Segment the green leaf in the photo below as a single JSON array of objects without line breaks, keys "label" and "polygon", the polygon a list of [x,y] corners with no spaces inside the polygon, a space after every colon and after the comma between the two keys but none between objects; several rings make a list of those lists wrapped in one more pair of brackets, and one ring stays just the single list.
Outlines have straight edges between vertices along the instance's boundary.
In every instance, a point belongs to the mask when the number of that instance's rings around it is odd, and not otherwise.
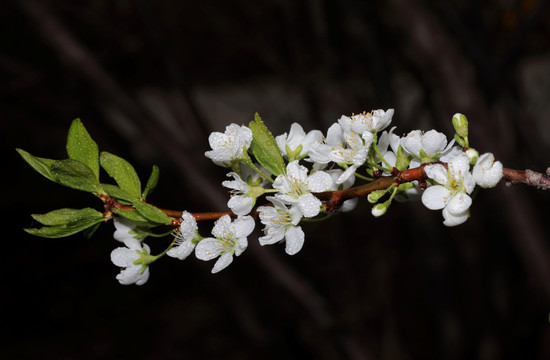
[{"label": "green leaf", "polygon": [[104,192],[98,180],[92,170],[85,164],[79,161],[71,159],[66,159],[64,160],[57,160],[53,162],[50,168],[51,174],[53,175],[54,181],[65,186],[79,190],[86,191],[96,194]]},{"label": "green leaf", "polygon": [[80,119],[76,118],[71,125],[68,134],[66,147],[69,158],[75,160],[79,161],[87,165],[94,173],[97,179],[99,179],[99,162],[98,147],[85,128]]},{"label": "green leaf", "polygon": [[66,208],[51,211],[45,214],[32,214],[31,216],[37,221],[44,225],[60,225],[78,221],[85,218],[96,218],[103,217],[102,213],[92,208],[76,209]]},{"label": "green leaf", "polygon": [[154,190],[158,182],[159,176],[159,168],[155,165],[153,165],[152,171],[142,195],[142,198],[145,200],[149,193],[150,193]]},{"label": "green leaf", "polygon": [[285,163],[277,144],[272,134],[264,124],[257,112],[255,115],[255,120],[249,123],[249,127],[253,134],[252,142],[249,149],[259,163],[273,174],[277,176],[285,172],[286,168]]},{"label": "green leaf", "polygon": [[151,221],[162,224],[171,224],[171,218],[169,217],[159,209],[149,204],[143,202],[139,200],[133,202],[133,205],[140,214],[141,215]]},{"label": "green leaf", "polygon": [[36,228],[24,229],[27,233],[38,236],[49,238],[57,238],[69,236],[89,228],[93,227],[107,219],[103,215],[102,213],[90,208],[78,209],[63,209],[55,210],[46,214],[33,214],[32,216],[38,221],[44,224],[51,224],[51,226],[45,226],[41,228]]},{"label": "green leaf", "polygon": [[56,181],[53,176],[50,169],[52,164],[57,160],[36,157],[25,151],[19,148],[15,149],[27,163],[36,171],[48,179],[52,181]]},{"label": "green leaf", "polygon": [[116,199],[119,201],[124,201],[130,204],[137,198],[133,197],[125,191],[119,188],[118,186],[110,184],[101,184],[107,195]]},{"label": "green leaf", "polygon": [[112,209],[113,213],[114,213],[131,221],[137,225],[158,225],[155,223],[153,223],[149,220],[141,215],[138,211],[134,210],[120,209],[114,208]]},{"label": "green leaf", "polygon": [[102,152],[100,156],[100,164],[111,177],[114,178],[120,188],[125,191],[134,198],[139,198],[141,194],[141,184],[138,176],[133,166],[128,162],[122,158],[107,152]]}]

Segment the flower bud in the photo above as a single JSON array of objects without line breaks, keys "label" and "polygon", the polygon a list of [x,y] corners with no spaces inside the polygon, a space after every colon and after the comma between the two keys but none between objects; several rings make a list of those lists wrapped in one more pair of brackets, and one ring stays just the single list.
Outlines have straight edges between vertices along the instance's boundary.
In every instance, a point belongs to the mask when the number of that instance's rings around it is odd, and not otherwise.
[{"label": "flower bud", "polygon": [[385,214],[389,206],[389,201],[386,202],[377,204],[372,208],[371,212],[374,217],[379,217]]},{"label": "flower bud", "polygon": [[374,191],[369,194],[368,193],[367,199],[370,203],[374,204],[374,203],[378,202],[378,200],[386,194],[387,190],[388,189],[383,189],[385,190],[378,190]]},{"label": "flower bud", "polygon": [[456,132],[459,136],[464,138],[468,136],[468,123],[467,119],[463,114],[457,113],[453,116],[452,121],[453,125]]},{"label": "flower bud", "polygon": [[479,152],[473,148],[469,148],[465,153],[468,157],[470,160],[470,165],[472,165],[476,164],[477,161],[479,156]]}]

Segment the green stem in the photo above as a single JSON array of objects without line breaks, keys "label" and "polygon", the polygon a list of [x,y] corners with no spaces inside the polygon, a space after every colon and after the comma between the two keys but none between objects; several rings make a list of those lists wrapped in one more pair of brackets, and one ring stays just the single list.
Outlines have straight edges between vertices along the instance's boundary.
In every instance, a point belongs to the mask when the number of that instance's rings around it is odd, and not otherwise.
[{"label": "green stem", "polygon": [[359,174],[360,173],[355,172],[355,176],[358,178],[362,179],[366,181],[373,181],[373,179]]},{"label": "green stem", "polygon": [[251,159],[247,156],[246,158],[242,160],[244,164],[250,167],[255,171],[261,176],[267,180],[271,183],[272,183],[275,181],[266,175],[256,166],[252,163]]},{"label": "green stem", "polygon": [[[390,168],[389,172],[391,172],[392,167],[393,168],[385,159],[382,155],[376,143],[375,144],[373,140],[373,145],[372,145],[376,153],[380,158],[385,165],[386,165],[389,170]],[[387,171],[387,170],[388,169],[384,170]]]},{"label": "green stem", "polygon": [[391,202],[397,193],[398,191],[398,187],[393,184],[389,188],[394,187],[394,188],[390,197],[388,200],[390,202]]}]

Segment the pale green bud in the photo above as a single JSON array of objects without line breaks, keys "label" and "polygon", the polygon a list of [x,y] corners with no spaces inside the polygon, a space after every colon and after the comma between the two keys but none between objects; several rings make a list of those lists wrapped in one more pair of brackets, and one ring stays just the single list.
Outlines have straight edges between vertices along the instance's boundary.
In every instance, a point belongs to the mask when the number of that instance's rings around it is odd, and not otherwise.
[{"label": "pale green bud", "polygon": [[469,148],[465,153],[468,157],[470,160],[470,165],[475,165],[479,156],[479,152],[473,148]]},{"label": "pale green bud", "polygon": [[378,200],[386,194],[387,190],[385,189],[383,190],[378,190],[374,191],[369,194],[368,193],[367,199],[370,203],[374,204],[374,203],[378,202]]},{"label": "pale green bud", "polygon": [[377,204],[372,208],[371,212],[374,217],[379,217],[385,214],[389,206],[389,202],[388,201],[386,202]]},{"label": "pale green bud", "polygon": [[463,114],[457,113],[453,116],[452,121],[453,125],[456,132],[460,137],[466,138],[468,135],[468,122],[467,118]]}]

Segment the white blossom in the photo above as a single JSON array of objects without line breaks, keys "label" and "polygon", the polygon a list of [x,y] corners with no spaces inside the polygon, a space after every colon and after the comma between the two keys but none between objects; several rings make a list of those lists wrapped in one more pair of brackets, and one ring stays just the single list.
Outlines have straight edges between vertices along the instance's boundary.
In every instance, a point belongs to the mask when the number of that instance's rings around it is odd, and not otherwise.
[{"label": "white blossom", "polygon": [[264,231],[265,235],[259,238],[260,245],[268,245],[283,241],[286,241],[286,245],[285,250],[287,254],[294,255],[300,251],[304,243],[305,235],[302,229],[298,224],[303,216],[301,212],[295,205],[289,209],[283,202],[276,198],[272,197],[266,197],[275,206],[262,206],[258,208],[259,216],[261,223],[265,225]]},{"label": "white blossom", "polygon": [[212,150],[205,152],[205,156],[211,159],[215,164],[227,167],[231,166],[231,162],[240,158],[243,154],[243,148],[248,149],[251,143],[253,135],[251,130],[245,126],[240,126],[236,124],[231,124],[226,127],[225,133],[215,132],[211,133],[208,140]]},{"label": "white blossom", "polygon": [[135,264],[135,261],[140,259],[142,255],[150,254],[150,248],[145,244],[142,245],[139,241],[127,241],[125,243],[127,247],[121,247],[114,249],[111,253],[111,260],[115,266],[122,267],[121,271],[116,277],[120,284],[127,285],[135,283],[137,285],[142,285],[146,283],[149,277],[149,268],[147,265]]},{"label": "white blossom", "polygon": [[428,158],[427,161],[433,161],[438,159],[434,158],[445,154],[452,148],[455,141],[454,138],[447,146],[447,139],[445,135],[435,130],[430,130],[424,133],[422,130],[415,130],[410,132],[400,140],[404,151],[414,156],[410,164],[410,168],[420,166],[422,158],[421,149]]},{"label": "white blossom", "polygon": [[503,175],[503,164],[499,161],[495,161],[494,157],[492,153],[485,153],[478,158],[473,170],[473,177],[476,183],[480,186],[484,188],[488,188],[495,187],[501,179]]},{"label": "white blossom", "polygon": [[297,123],[293,123],[289,132],[278,136],[275,139],[280,150],[283,155],[288,157],[287,149],[294,153],[301,146],[300,152],[294,155],[294,159],[302,158],[308,155],[311,145],[322,140],[323,136],[322,132],[318,130],[313,130],[306,134],[301,125]]},{"label": "white blossom", "polygon": [[375,133],[380,131],[386,128],[391,122],[394,112],[393,108],[386,111],[379,109],[380,110],[375,110],[368,113],[364,112],[360,114],[352,115],[351,117],[343,116],[340,118],[339,122],[347,121],[346,118],[350,120],[350,124],[351,130],[362,135],[366,132]]},{"label": "white blossom", "polygon": [[443,209],[444,224],[448,226],[453,226],[458,225],[466,221],[469,215],[469,208],[472,202],[469,195],[473,190],[475,186],[475,182],[472,175],[469,171],[469,158],[461,152],[454,158],[448,161],[448,170],[441,164],[428,165],[424,169],[428,177],[437,183],[429,187],[425,190],[422,196],[422,201],[425,206],[432,210],[436,210]]},{"label": "white blossom", "polygon": [[182,260],[186,259],[192,252],[194,250],[195,246],[194,240],[199,237],[197,233],[198,227],[195,219],[191,213],[184,211],[181,218],[182,218],[179,230],[176,234],[176,242],[172,248],[165,255]]},{"label": "white blossom", "polygon": [[212,233],[216,238],[206,238],[200,241],[196,247],[195,254],[198,259],[206,261],[211,260],[219,256],[211,272],[216,273],[222,270],[231,264],[233,260],[233,254],[238,256],[246,249],[248,244],[247,237],[253,230],[255,225],[254,219],[250,216],[240,216],[232,222],[229,215],[224,215],[215,222]]},{"label": "white blossom", "polygon": [[311,192],[321,192],[330,190],[332,183],[330,175],[323,171],[318,171],[308,176],[308,169],[301,165],[300,166],[297,160],[288,164],[286,173],[279,175],[273,183],[273,188],[280,191],[275,196],[287,204],[292,205],[296,204],[305,217],[314,217],[320,212],[321,202],[318,198],[314,196]]},{"label": "white blossom", "polygon": [[228,202],[228,206],[231,210],[231,211],[237,215],[244,215],[249,214],[255,204],[256,198],[250,194],[251,189],[247,183],[248,182],[243,181],[237,173],[231,172],[226,176],[233,176],[234,180],[221,182],[223,186],[232,189],[232,194],[230,199]]},{"label": "white blossom", "polygon": [[345,165],[348,167],[337,180],[337,183],[342,183],[354,173],[358,167],[364,164],[368,156],[368,152],[373,140],[373,136],[371,132],[359,133],[352,131],[349,126],[349,117],[346,120],[332,125],[328,130],[326,140],[322,143],[316,143],[311,146],[310,155],[310,159],[318,163],[325,164],[331,161],[341,165]]}]

